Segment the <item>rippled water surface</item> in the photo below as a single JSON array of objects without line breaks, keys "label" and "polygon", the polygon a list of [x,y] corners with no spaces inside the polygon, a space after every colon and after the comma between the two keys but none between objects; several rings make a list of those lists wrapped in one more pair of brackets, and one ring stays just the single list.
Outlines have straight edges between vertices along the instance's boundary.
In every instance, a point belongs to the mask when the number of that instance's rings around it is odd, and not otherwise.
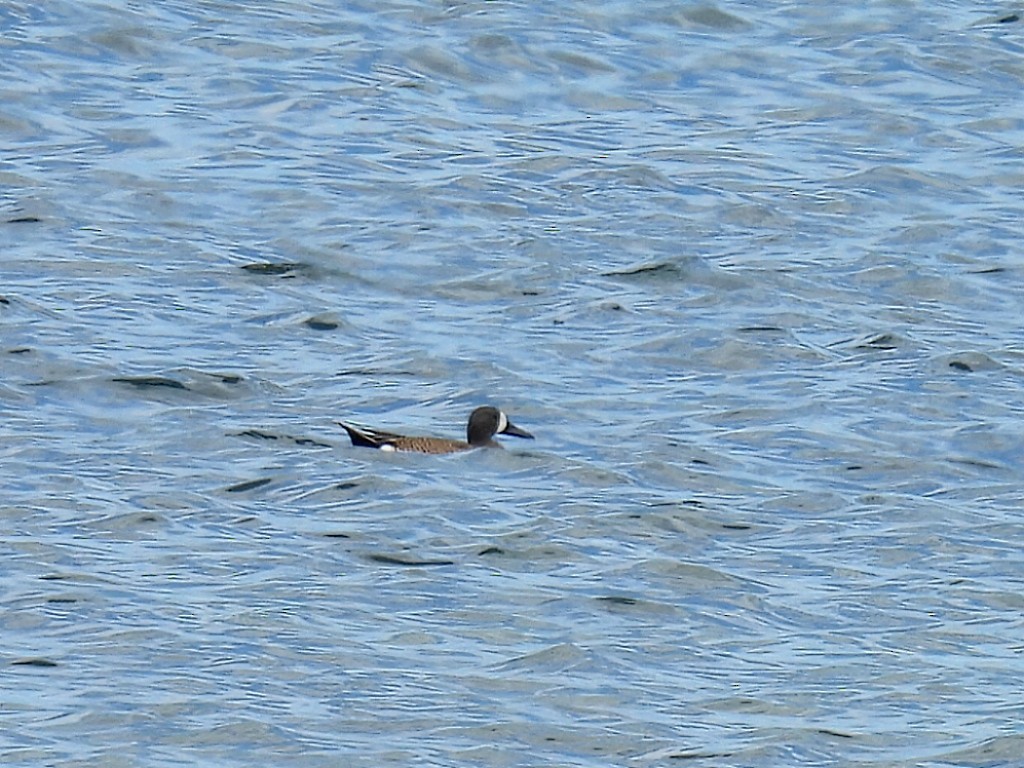
[{"label": "rippled water surface", "polygon": [[[434,2],[56,2],[0,5],[0,558],[0,761],[4,765],[215,766],[987,766],[1019,764],[1024,750],[1024,484],[1024,258],[1024,20],[1015,8],[946,3]],[[335,419],[419,434],[461,435],[470,409],[493,402],[538,439],[449,457],[389,454],[351,446]]]}]

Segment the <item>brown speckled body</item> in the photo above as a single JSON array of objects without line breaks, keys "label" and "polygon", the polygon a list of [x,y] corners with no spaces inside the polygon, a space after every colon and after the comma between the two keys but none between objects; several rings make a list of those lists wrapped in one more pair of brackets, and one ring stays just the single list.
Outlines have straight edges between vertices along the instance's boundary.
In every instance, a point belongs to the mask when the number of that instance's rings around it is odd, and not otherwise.
[{"label": "brown speckled body", "polygon": [[347,432],[354,446],[372,447],[382,450],[436,454],[445,454],[458,452],[480,447],[501,447],[493,438],[497,433],[530,439],[534,439],[532,435],[512,424],[499,409],[489,406],[483,406],[474,410],[470,416],[467,428],[467,441],[462,441],[443,438],[422,436],[407,436],[366,428],[356,427],[342,422],[338,422]]}]

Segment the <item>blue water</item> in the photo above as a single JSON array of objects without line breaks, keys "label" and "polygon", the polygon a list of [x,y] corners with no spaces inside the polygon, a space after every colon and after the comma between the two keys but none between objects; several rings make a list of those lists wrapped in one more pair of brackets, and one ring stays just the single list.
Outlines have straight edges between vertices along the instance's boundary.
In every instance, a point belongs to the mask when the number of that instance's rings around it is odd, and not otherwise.
[{"label": "blue water", "polygon": [[[840,8],[819,4],[412,2],[120,3],[101,0],[1,6],[0,216],[0,761],[3,765],[432,766],[987,766],[1024,764],[1024,557],[1022,274],[1024,23],[1014,8],[876,3]],[[470,409],[495,403],[538,439],[452,457],[387,454],[351,447],[335,419],[400,431],[461,437]]]}]

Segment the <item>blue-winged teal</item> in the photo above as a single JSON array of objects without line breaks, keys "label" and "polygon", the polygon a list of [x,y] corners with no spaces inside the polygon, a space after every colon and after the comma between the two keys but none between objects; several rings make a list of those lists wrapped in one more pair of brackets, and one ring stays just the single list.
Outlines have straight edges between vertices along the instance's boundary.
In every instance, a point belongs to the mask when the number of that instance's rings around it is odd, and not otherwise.
[{"label": "blue-winged teal", "polygon": [[533,440],[533,435],[513,425],[504,413],[495,407],[485,406],[476,408],[469,417],[466,442],[436,437],[404,436],[372,429],[355,427],[342,422],[336,422],[346,430],[354,446],[361,446],[393,451],[417,452],[435,454],[453,453],[480,447],[501,446],[493,439],[496,434],[504,434]]}]

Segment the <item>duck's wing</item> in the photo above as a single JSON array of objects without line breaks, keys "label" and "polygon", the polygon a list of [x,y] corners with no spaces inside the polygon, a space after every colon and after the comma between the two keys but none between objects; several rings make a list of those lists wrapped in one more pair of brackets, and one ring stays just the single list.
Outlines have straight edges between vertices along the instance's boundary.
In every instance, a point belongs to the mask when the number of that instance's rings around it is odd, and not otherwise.
[{"label": "duck's wing", "polygon": [[396,443],[404,439],[401,435],[378,430],[371,428],[356,427],[339,421],[338,424],[348,433],[353,446],[371,447],[379,449],[389,446],[393,451],[396,447]]}]

